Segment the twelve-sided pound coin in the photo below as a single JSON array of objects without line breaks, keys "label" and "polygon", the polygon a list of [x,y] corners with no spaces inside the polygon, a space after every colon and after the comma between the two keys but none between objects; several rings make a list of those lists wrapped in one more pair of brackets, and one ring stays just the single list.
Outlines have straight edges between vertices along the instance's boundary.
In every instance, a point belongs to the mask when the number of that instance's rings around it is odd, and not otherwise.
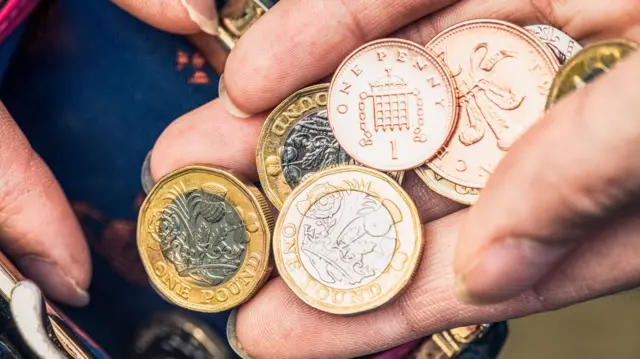
[{"label": "twelve-sided pound coin", "polygon": [[390,177],[374,170],[357,166],[346,166],[332,169],[313,175],[294,190],[283,206],[274,231],[274,254],[279,273],[290,288],[306,303],[320,310],[336,314],[354,314],[374,309],[388,302],[401,292],[412,278],[421,257],[423,244],[422,228],[416,207],[406,192]]},{"label": "twelve-sided pound coin", "polygon": [[161,179],[152,189],[142,205],[138,221],[137,243],[144,267],[150,278],[152,285],[169,301],[184,308],[204,312],[217,312],[230,309],[249,299],[265,281],[271,270],[269,259],[271,225],[272,221],[266,202],[258,190],[251,184],[241,180],[224,170],[201,166],[189,166],[170,173]]}]

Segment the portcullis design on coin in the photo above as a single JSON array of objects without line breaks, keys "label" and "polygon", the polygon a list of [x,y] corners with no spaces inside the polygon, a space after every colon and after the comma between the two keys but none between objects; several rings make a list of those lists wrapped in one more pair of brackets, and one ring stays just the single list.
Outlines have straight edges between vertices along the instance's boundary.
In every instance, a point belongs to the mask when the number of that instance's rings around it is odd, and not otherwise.
[{"label": "portcullis design on coin", "polygon": [[340,144],[351,157],[368,167],[384,171],[400,171],[415,168],[433,156],[450,136],[455,123],[458,105],[455,94],[455,86],[444,64],[429,51],[413,43],[397,39],[383,39],[363,45],[348,56],[335,73],[329,90],[328,107],[329,120],[335,136]]},{"label": "portcullis design on coin", "polygon": [[[291,191],[312,174],[326,169],[349,164],[357,164],[339,145],[330,127],[326,111],[328,84],[320,84],[301,89],[286,99],[270,113],[263,126],[258,143],[256,155],[256,160],[260,181],[267,196],[276,208],[280,209]],[[403,172],[396,172],[388,174],[401,183],[403,176]]]},{"label": "portcullis design on coin", "polygon": [[393,299],[410,281],[419,263],[423,241],[419,217],[415,206],[407,194],[393,179],[379,172],[359,166],[346,166],[332,169],[313,175],[296,188],[284,205],[274,231],[274,253],[279,272],[287,284],[306,303],[318,309],[337,314],[354,314],[374,309]]},{"label": "portcullis design on coin", "polygon": [[476,20],[462,23],[445,30],[430,41],[427,46],[446,62],[459,89],[460,113],[456,128],[450,140],[427,165],[440,176],[460,186],[481,189],[502,158],[520,136],[545,113],[544,107],[551,83],[558,69],[558,62],[549,48],[531,33],[515,25],[495,20]]},{"label": "portcullis design on coin", "polygon": [[189,309],[206,312],[215,312],[229,309],[247,300],[261,285],[270,271],[269,256],[270,223],[271,219],[264,199],[255,187],[223,170],[200,166],[189,166],[174,172],[162,178],[152,189],[141,208],[138,224],[138,247],[145,269],[149,275],[152,285],[170,302]]}]

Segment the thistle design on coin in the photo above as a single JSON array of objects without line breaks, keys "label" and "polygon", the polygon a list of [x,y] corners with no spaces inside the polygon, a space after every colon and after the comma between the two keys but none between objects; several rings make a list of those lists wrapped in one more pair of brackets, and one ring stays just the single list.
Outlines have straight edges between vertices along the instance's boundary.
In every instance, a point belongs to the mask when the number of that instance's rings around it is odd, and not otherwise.
[{"label": "thistle design on coin", "polygon": [[549,108],[561,98],[567,94],[584,87],[590,82],[602,74],[607,72],[617,63],[638,49],[638,44],[623,40],[613,40],[592,44],[586,47],[564,65],[554,80],[549,95],[546,106]]},{"label": "thistle design on coin", "polygon": [[206,312],[215,312],[230,309],[251,297],[264,281],[270,271],[269,252],[271,218],[265,201],[255,187],[223,170],[200,166],[189,166],[171,173],[160,180],[152,189],[141,208],[138,223],[138,247],[145,269],[149,275],[153,287],[170,302],[189,309]]},{"label": "thistle design on coin", "polygon": [[162,210],[157,229],[151,228],[152,234],[157,240],[163,254],[167,261],[175,266],[179,276],[186,277],[212,285],[218,285],[224,283],[237,272],[246,254],[246,228],[237,210],[226,199],[226,188],[215,184],[206,184],[202,186],[208,190],[199,190],[187,191],[183,184],[169,191],[166,197],[170,202],[166,208]]},{"label": "thistle design on coin", "polygon": [[578,42],[562,31],[551,26],[547,25],[531,25],[524,28],[535,35],[547,45],[553,52],[560,64],[563,64],[574,56],[583,48]]},{"label": "thistle design on coin", "polygon": [[[488,178],[506,152],[520,136],[530,126],[544,113],[544,104],[552,80],[558,68],[558,63],[550,49],[531,33],[512,24],[494,20],[475,20],[456,25],[443,31],[427,44],[449,67],[451,75],[458,86],[460,109],[458,122],[452,137],[427,164],[431,170],[448,181],[425,181],[440,193],[452,193],[450,188],[438,188],[442,186],[450,187],[449,182],[459,186],[456,190],[464,188],[483,188]],[[454,193],[450,198],[465,203],[470,201]],[[423,166],[416,171],[425,171]]]},{"label": "thistle design on coin", "polygon": [[[256,154],[256,160],[260,181],[267,196],[277,209],[281,208],[283,203],[294,188],[311,175],[320,171],[342,165],[357,164],[342,148],[337,141],[329,124],[326,111],[328,84],[322,84],[305,88],[294,93],[273,110],[264,123],[260,136]],[[403,177],[403,172],[396,172],[388,174],[401,184]]]},{"label": "thistle design on coin", "polygon": [[403,189],[389,177],[374,170],[358,166],[345,166],[327,170],[313,175],[296,188],[284,205],[274,233],[274,253],[281,276],[299,297],[315,308],[337,314],[353,314],[373,309],[387,302],[397,295],[408,283],[417,267],[421,255],[422,241],[421,225],[415,206]]},{"label": "thistle design on coin", "polygon": [[352,158],[368,167],[386,171],[399,171],[417,167],[434,155],[450,136],[456,120],[457,104],[454,84],[444,64],[429,51],[413,43],[397,39],[382,39],[363,45],[346,58],[335,73],[329,90],[328,109],[330,124],[339,143]]}]

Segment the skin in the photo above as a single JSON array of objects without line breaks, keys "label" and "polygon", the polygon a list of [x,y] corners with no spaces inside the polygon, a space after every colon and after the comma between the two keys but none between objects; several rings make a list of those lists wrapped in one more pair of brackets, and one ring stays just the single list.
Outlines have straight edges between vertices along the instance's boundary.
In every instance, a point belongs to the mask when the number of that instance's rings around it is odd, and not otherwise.
[{"label": "skin", "polygon": [[[516,142],[493,174],[477,204],[468,210],[426,189],[410,172],[405,185],[416,201],[424,221],[426,247],[421,268],[406,293],[379,311],[353,317],[339,317],[313,310],[297,298],[278,277],[271,280],[252,300],[240,307],[237,320],[237,338],[254,358],[347,358],[377,351],[450,327],[508,319],[551,310],[640,286],[640,215],[635,204],[640,196],[640,100],[640,53],[632,55],[584,89],[566,97]],[[177,119],[158,139],[150,159],[154,179],[185,165],[205,163],[230,168],[256,181],[255,150],[260,128],[268,111],[297,89],[326,79],[352,50],[370,40],[393,35],[423,44],[447,27],[461,21],[479,18],[501,19],[522,25],[546,23],[556,27],[583,43],[619,37],[640,43],[640,3],[635,0],[610,0],[605,7],[599,0],[362,0],[334,1],[282,0],[241,39],[227,61],[221,97]],[[86,288],[90,275],[88,256],[80,232],[54,179],[30,149],[13,123],[5,114],[0,122],[12,130],[0,157],[0,172],[7,181],[0,189],[0,217],[3,221],[2,248],[17,259],[29,254],[45,258],[81,288]],[[203,53],[215,52],[215,39],[204,37],[180,6],[165,6],[161,12],[151,5],[177,3],[158,0],[119,0],[115,3],[152,25],[168,31],[196,36]],[[29,170],[46,179],[22,190],[21,181],[30,179]],[[26,225],[42,218],[42,202],[49,225],[45,230]],[[67,245],[44,246],[52,236]],[[37,216],[28,212],[38,204]],[[57,299],[71,301],[59,293]]]}]

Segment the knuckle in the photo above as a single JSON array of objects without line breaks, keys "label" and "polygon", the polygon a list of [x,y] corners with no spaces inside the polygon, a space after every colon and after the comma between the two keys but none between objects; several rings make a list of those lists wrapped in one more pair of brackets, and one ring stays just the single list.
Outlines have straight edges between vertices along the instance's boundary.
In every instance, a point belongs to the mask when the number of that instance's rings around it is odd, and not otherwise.
[{"label": "knuckle", "polygon": [[552,24],[558,24],[558,8],[562,6],[568,0],[529,0],[529,5],[538,20],[545,22],[548,22]]}]

